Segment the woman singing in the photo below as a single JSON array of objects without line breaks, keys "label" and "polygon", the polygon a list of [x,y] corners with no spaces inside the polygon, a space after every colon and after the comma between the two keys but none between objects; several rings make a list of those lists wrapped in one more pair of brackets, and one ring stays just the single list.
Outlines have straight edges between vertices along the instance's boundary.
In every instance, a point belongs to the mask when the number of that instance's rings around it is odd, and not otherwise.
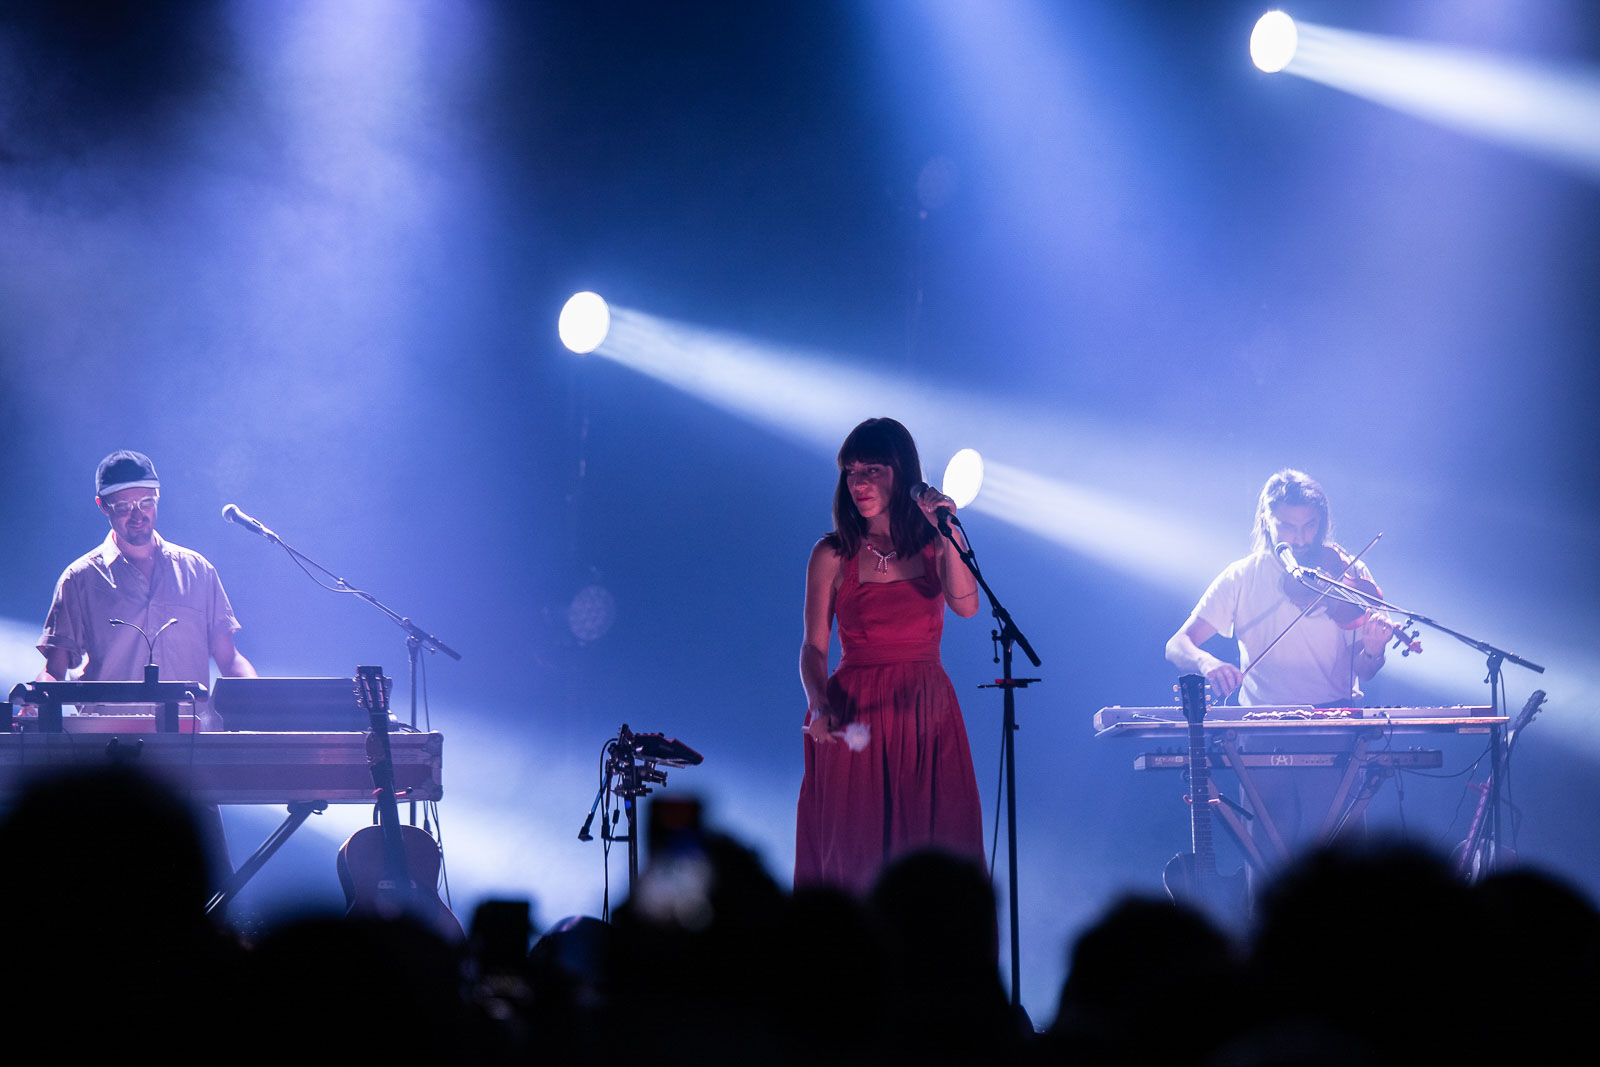
[{"label": "woman singing", "polygon": [[[945,605],[964,618],[976,614],[979,604],[977,584],[953,546],[937,531],[936,508],[954,506],[949,498],[931,488],[916,502],[908,490],[923,477],[915,444],[905,427],[890,418],[875,418],[858,425],[846,438],[837,456],[840,474],[833,505],[834,530],[816,544],[808,563],[800,673],[807,700],[805,771],[798,804],[795,884],[831,884],[862,893],[870,887],[884,863],[899,853],[931,844],[983,862],[981,809],[965,727],[954,688],[939,661]],[[828,676],[829,638],[836,617],[843,654],[837,669]]]}]

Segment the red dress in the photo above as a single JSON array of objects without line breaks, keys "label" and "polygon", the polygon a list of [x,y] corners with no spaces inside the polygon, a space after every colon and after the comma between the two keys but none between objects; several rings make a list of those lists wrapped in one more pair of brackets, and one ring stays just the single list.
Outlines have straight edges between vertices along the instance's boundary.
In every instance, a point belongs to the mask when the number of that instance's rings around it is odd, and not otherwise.
[{"label": "red dress", "polygon": [[865,748],[854,752],[842,741],[820,745],[807,736],[804,741],[805,771],[798,802],[795,885],[829,884],[861,893],[869,889],[887,859],[930,844],[983,862],[982,814],[966,730],[954,689],[938,658],[946,604],[937,568],[937,541],[924,550],[925,573],[919,578],[881,583],[859,581],[860,558],[840,561],[843,572],[834,607],[844,655],[828,682],[829,701],[843,729],[862,723],[870,734]]}]

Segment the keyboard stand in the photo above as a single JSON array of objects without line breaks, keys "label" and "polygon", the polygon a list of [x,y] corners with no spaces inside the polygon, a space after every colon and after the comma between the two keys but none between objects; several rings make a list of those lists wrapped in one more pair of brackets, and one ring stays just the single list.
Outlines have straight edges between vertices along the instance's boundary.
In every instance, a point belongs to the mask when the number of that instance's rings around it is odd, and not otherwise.
[{"label": "keyboard stand", "polygon": [[207,915],[215,914],[220,918],[231,901],[313,813],[320,814],[329,806],[327,801],[290,802],[287,817],[234,873],[226,885],[209,900],[205,909]]}]

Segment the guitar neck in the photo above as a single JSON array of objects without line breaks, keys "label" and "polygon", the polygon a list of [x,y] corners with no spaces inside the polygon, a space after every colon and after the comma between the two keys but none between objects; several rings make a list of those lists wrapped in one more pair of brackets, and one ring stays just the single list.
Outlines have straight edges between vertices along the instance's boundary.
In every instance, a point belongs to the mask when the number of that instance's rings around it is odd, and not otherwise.
[{"label": "guitar neck", "polygon": [[1191,845],[1197,871],[1202,874],[1216,874],[1216,869],[1211,826],[1209,766],[1203,722],[1190,722],[1189,727],[1189,746]]},{"label": "guitar neck", "polygon": [[1181,708],[1188,726],[1189,752],[1191,843],[1196,873],[1203,876],[1216,874],[1216,868],[1212,838],[1210,800],[1212,791],[1209,778],[1209,761],[1207,756],[1204,723],[1207,711],[1205,678],[1198,674],[1186,674],[1179,679],[1178,687]]},{"label": "guitar neck", "polygon": [[395,797],[395,784],[392,749],[388,728],[388,712],[371,709],[370,714],[370,736],[375,750],[369,762],[369,768],[375,788],[380,817],[397,812]]},{"label": "guitar neck", "polygon": [[405,893],[409,886],[396,796],[392,754],[389,733],[389,713],[386,684],[380,667],[357,667],[358,691],[362,705],[368,713],[370,726],[369,747],[369,768],[373,779],[378,821],[383,834],[383,846],[387,880],[393,888]]}]

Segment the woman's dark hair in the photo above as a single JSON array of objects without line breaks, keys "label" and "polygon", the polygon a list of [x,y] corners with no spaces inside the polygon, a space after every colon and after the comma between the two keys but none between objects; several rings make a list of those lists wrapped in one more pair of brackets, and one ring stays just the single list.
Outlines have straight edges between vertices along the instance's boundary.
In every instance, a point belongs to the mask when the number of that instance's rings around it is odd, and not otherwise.
[{"label": "woman's dark hair", "polygon": [[859,553],[867,525],[856,506],[847,485],[846,468],[851,463],[879,463],[893,470],[893,482],[889,497],[889,512],[891,536],[898,558],[907,559],[919,553],[937,534],[910,495],[910,485],[923,480],[920,461],[912,436],[902,424],[890,418],[871,418],[856,426],[841,445],[837,460],[840,472],[833,503],[834,530],[825,540],[842,558],[851,559]]}]

